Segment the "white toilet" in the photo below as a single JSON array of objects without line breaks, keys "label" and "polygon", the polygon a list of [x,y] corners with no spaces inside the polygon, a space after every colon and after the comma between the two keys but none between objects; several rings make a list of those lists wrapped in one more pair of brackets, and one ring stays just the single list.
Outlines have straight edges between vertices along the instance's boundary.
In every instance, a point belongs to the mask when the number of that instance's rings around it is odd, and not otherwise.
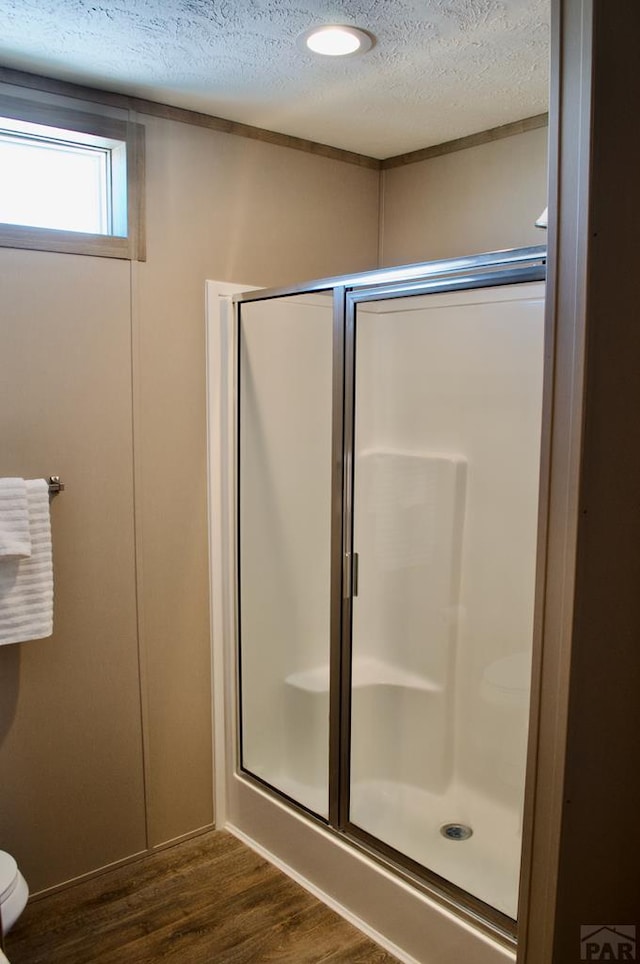
[{"label": "white toilet", "polygon": [[[8,853],[0,850],[0,918],[2,925],[2,935],[6,934],[16,921],[24,909],[29,895],[27,883],[19,870],[15,859]],[[8,964],[7,960],[0,947],[0,964]]]}]

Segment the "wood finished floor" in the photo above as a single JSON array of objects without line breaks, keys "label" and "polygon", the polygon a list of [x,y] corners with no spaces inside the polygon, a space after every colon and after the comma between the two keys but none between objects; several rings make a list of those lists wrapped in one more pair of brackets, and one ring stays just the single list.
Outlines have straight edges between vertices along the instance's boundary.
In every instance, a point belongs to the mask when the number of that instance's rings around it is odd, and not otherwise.
[{"label": "wood finished floor", "polygon": [[6,953],[11,964],[209,964],[255,964],[261,962],[303,964],[397,964],[396,959],[227,832],[215,831],[30,904],[6,939]]}]

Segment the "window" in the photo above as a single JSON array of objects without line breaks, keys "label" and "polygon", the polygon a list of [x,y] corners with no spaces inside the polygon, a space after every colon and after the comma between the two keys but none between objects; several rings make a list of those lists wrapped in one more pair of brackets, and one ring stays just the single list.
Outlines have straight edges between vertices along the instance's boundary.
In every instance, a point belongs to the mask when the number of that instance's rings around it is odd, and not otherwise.
[{"label": "window", "polygon": [[117,119],[0,96],[0,245],[14,247],[144,260],[142,213],[143,187],[143,128],[139,125]]}]

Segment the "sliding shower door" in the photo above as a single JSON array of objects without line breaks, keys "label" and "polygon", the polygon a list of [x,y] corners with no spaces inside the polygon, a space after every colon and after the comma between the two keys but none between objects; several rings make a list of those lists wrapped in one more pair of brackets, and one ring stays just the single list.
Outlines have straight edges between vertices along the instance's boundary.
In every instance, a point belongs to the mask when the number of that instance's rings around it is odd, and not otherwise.
[{"label": "sliding shower door", "polygon": [[543,285],[516,285],[394,298],[354,298],[355,375],[353,425],[353,552],[358,566],[352,601],[349,825],[359,832],[458,886],[512,918],[516,916],[533,619],[539,472],[543,347]]},{"label": "sliding shower door", "polygon": [[322,817],[328,815],[330,586],[332,399],[332,297],[309,295],[242,303],[239,318],[239,588],[241,715],[241,761],[244,769]]}]

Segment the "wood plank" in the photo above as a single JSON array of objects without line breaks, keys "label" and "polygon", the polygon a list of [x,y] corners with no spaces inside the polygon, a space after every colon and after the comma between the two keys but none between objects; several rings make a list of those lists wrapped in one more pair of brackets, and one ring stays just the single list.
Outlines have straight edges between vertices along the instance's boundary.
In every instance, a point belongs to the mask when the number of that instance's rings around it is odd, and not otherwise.
[{"label": "wood plank", "polygon": [[[268,878],[250,888],[232,895],[222,896],[218,885],[218,901],[214,896],[206,903],[194,908],[182,906],[178,915],[174,908],[166,908],[174,919],[170,925],[160,927],[154,926],[167,916],[166,912],[147,922],[153,928],[148,934],[135,941],[111,949],[104,954],[93,952],[91,959],[96,964],[114,964],[124,958],[130,964],[145,964],[149,961],[164,961],[179,964],[197,964],[202,961],[205,954],[215,954],[215,959],[233,962],[260,960],[260,950],[271,942],[273,931],[309,908],[310,896],[285,880],[273,880]],[[73,964],[79,964],[87,958],[68,956],[64,959]]]},{"label": "wood plank", "polygon": [[[146,887],[158,883],[159,878],[196,871],[203,864],[211,874],[228,857],[232,862],[237,854],[235,865],[241,871],[247,872],[247,866],[243,866],[242,859],[247,860],[252,853],[231,835],[220,833],[194,838],[178,846],[167,849],[55,893],[30,902],[27,913],[31,916],[29,934],[32,941],[41,931],[46,935],[54,907],[60,929],[68,926],[73,930],[87,918],[93,923],[102,923],[101,906],[104,906],[104,919],[108,920],[116,903],[122,901],[134,907],[138,900],[143,904],[147,900]],[[255,865],[260,864],[260,858],[255,854]],[[242,849],[247,851],[246,856],[239,856]],[[72,913],[74,920],[69,920]]]},{"label": "wood plank", "polygon": [[276,868],[228,833],[216,830],[67,889],[31,902],[13,931],[7,936],[7,953],[12,964],[148,964],[157,960],[171,964],[252,964],[259,961],[286,964],[358,964],[392,964],[396,960]]}]

